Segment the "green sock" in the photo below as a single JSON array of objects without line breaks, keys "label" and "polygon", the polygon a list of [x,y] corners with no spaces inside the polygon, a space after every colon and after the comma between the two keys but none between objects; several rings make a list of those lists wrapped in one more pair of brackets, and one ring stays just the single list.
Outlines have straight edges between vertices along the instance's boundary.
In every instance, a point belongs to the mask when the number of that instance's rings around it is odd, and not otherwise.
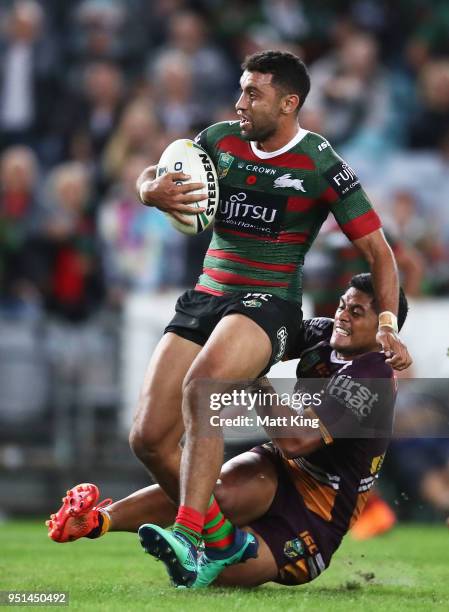
[{"label": "green sock", "polygon": [[224,550],[232,545],[234,541],[235,528],[229,520],[225,518],[214,496],[212,494],[205,518],[205,522],[202,535],[206,548],[209,548],[217,550]]}]

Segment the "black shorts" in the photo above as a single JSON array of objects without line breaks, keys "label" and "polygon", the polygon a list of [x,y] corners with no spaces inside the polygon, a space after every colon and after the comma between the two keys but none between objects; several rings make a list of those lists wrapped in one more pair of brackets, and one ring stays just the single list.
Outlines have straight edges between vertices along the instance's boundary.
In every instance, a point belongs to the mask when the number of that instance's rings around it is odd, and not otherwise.
[{"label": "black shorts", "polygon": [[263,538],[273,555],[278,567],[279,573],[276,582],[286,585],[294,585],[303,584],[312,580],[322,573],[328,566],[333,554],[340,544],[341,539],[322,518],[308,510],[288,474],[285,468],[277,450],[272,444],[268,443],[261,446],[254,447],[251,451],[266,456],[272,461],[278,476],[278,487],[271,506],[266,514],[248,525]]},{"label": "black shorts", "polygon": [[178,300],[176,304],[176,313],[174,317],[165,329],[164,333],[171,332],[202,346],[205,344],[216,326],[223,317],[233,313],[239,313],[248,317],[258,324],[269,336],[272,346],[272,354],[266,371],[275,363],[291,352],[293,347],[297,344],[302,323],[302,311],[299,303],[288,301],[268,293],[252,292],[238,292],[221,296],[214,296],[207,293],[194,290],[187,290]]}]

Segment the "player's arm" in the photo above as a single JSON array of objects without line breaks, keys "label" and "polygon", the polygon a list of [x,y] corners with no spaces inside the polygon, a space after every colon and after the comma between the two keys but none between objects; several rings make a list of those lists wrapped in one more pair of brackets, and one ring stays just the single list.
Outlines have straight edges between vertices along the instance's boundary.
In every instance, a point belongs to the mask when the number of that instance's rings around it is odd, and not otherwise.
[{"label": "player's arm", "polygon": [[317,423],[316,427],[308,426],[304,426],[298,427],[298,431],[293,436],[285,437],[273,437],[272,440],[286,458],[291,459],[301,456],[305,456],[317,450],[325,445],[319,421],[311,409],[305,409],[302,415],[303,419],[307,419]]},{"label": "player's arm", "polygon": [[329,146],[324,149],[322,156],[317,157],[318,166],[322,177],[330,187],[325,193],[330,209],[342,230],[351,241],[362,253],[369,264],[379,309],[379,329],[377,340],[387,355],[389,364],[397,370],[407,369],[412,362],[410,355],[398,335],[397,316],[399,289],[398,273],[394,256],[383,234],[381,222],[353,169],[347,164]]},{"label": "player's arm", "polygon": [[379,327],[376,339],[383,349],[387,358],[387,363],[397,370],[403,370],[411,365],[412,360],[406,347],[398,335],[397,320],[399,284],[396,262],[392,251],[385,238],[382,229],[373,232],[353,241],[354,245],[363,253],[370,267],[379,313]]},{"label": "player's arm", "polygon": [[171,214],[176,220],[186,225],[192,225],[194,221],[187,218],[182,214],[195,215],[205,211],[204,207],[196,208],[190,207],[189,204],[203,200],[207,200],[207,194],[193,194],[194,191],[204,188],[203,183],[186,183],[191,177],[183,172],[165,173],[158,177],[156,175],[157,166],[153,165],[144,169],[136,181],[136,188],[139,199],[144,205],[157,207],[160,210]]},{"label": "player's arm", "polygon": [[[263,424],[265,431],[272,441],[281,451],[286,458],[292,458],[308,454],[324,446],[325,442],[319,428],[318,420],[311,409],[305,408],[300,414],[287,405],[275,402],[272,398],[276,396],[276,392],[266,377],[257,380],[258,390],[262,391],[262,399],[265,392],[271,401],[263,401],[256,408],[259,418],[264,419]],[[299,424],[305,422],[313,422],[316,426]],[[269,425],[274,422],[278,424]]]}]

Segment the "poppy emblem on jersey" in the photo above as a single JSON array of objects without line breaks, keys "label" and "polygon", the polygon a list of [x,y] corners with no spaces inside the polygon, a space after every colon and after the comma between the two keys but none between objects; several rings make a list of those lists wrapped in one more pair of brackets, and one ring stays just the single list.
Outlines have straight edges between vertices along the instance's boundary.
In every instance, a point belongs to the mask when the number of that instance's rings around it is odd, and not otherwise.
[{"label": "poppy emblem on jersey", "polygon": [[277,178],[274,182],[274,188],[292,188],[298,191],[307,192],[303,185],[304,179],[292,179],[290,172]]},{"label": "poppy emblem on jersey", "polygon": [[222,179],[226,177],[233,162],[235,158],[227,152],[222,152],[219,156],[217,166],[217,174],[219,179]]},{"label": "poppy emblem on jersey", "polygon": [[257,177],[255,175],[251,175],[247,177],[246,182],[248,185],[252,185],[256,183],[257,181]]}]

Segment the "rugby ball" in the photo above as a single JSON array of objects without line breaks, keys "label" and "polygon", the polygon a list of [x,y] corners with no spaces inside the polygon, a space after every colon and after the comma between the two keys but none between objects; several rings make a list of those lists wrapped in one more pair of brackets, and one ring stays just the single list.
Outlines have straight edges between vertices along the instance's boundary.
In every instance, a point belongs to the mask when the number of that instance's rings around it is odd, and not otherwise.
[{"label": "rugby ball", "polygon": [[[207,193],[209,199],[189,204],[193,209],[203,207],[207,209],[200,214],[188,216],[194,221],[194,225],[185,225],[179,222],[169,213],[165,213],[173,226],[182,233],[192,235],[202,232],[213,223],[218,204],[219,188],[216,170],[207,152],[192,140],[186,139],[178,139],[169,145],[162,154],[157,167],[157,177],[169,172],[182,172],[191,176],[188,182],[202,182],[206,187],[191,193]],[[187,218],[187,214],[182,216]]]}]

